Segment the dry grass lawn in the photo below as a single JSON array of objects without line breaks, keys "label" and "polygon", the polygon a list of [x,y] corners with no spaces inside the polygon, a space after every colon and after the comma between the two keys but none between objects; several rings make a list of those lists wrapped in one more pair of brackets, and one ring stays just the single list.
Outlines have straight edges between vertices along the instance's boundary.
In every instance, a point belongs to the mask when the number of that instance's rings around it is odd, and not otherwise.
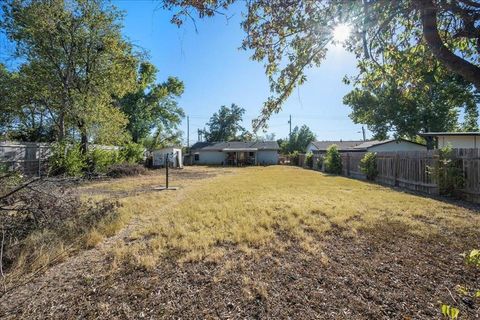
[{"label": "dry grass lawn", "polygon": [[164,181],[161,170],[146,176],[86,184],[78,189],[84,197],[115,198],[122,204],[117,220],[98,226],[87,238],[93,249],[82,252],[51,268],[42,276],[26,285],[8,293],[0,299],[0,317],[13,319],[76,318],[157,319],[162,318],[241,319],[441,319],[440,306],[443,302],[460,308],[460,319],[479,319],[480,303],[469,295],[474,288],[480,288],[480,271],[466,266],[461,253],[480,246],[480,216],[477,207],[440,199],[433,199],[370,183],[287,166],[241,168],[187,167],[183,170],[172,172],[172,185],[180,187],[177,191],[153,191],[154,186],[162,185]]},{"label": "dry grass lawn", "polygon": [[148,193],[126,199],[123,210],[127,214],[137,213],[141,223],[131,234],[128,246],[118,245],[114,251],[116,258],[146,267],[154,267],[162,257],[173,256],[180,261],[194,261],[202,259],[220,259],[225,248],[231,245],[238,246],[246,251],[265,246],[282,247],[284,234],[297,239],[306,250],[321,250],[316,239],[333,228],[347,234],[355,234],[360,230],[369,229],[383,223],[402,223],[408,232],[424,237],[440,234],[477,233],[480,226],[480,215],[458,206],[432,199],[413,195],[377,185],[336,176],[330,176],[293,167],[275,166],[271,167],[255,167],[239,169],[232,175],[219,176],[209,181],[199,181],[189,184],[187,189],[173,205],[166,203],[165,194]]}]

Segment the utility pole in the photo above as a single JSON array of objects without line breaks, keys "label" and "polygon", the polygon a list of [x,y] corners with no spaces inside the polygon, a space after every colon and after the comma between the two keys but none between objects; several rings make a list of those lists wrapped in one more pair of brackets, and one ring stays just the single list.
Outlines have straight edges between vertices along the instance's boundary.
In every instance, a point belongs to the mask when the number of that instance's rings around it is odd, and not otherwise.
[{"label": "utility pole", "polygon": [[288,120],[289,126],[289,140],[291,140],[292,129],[291,114],[289,117],[289,122]]},{"label": "utility pole", "polygon": [[199,129],[197,129],[197,134],[198,136],[197,141],[200,142],[201,141],[200,136],[201,138],[201,130]]},{"label": "utility pole", "polygon": [[362,126],[363,141],[366,141],[366,136],[364,126]]},{"label": "utility pole", "polygon": [[189,116],[187,116],[187,152],[189,149]]}]

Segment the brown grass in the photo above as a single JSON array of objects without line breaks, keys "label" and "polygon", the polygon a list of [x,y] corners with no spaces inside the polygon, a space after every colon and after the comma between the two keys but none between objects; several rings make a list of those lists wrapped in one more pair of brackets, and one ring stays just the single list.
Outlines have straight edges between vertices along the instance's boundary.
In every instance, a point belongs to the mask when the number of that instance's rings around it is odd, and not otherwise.
[{"label": "brown grass", "polygon": [[113,252],[117,262],[126,259],[135,265],[151,268],[162,257],[174,257],[180,261],[194,261],[207,258],[218,260],[225,246],[239,246],[247,250],[273,245],[281,248],[281,235],[285,234],[298,240],[305,251],[316,252],[321,250],[317,238],[334,229],[353,235],[360,230],[367,229],[379,223],[400,223],[406,226],[408,232],[424,237],[457,232],[476,232],[480,224],[480,217],[472,211],[437,200],[412,195],[369,183],[290,167],[274,166],[265,168],[256,167],[237,169],[237,174],[222,176],[196,183],[190,182],[174,195],[153,193],[143,194],[125,199],[122,212],[139,217],[140,226],[132,233],[129,246]]}]

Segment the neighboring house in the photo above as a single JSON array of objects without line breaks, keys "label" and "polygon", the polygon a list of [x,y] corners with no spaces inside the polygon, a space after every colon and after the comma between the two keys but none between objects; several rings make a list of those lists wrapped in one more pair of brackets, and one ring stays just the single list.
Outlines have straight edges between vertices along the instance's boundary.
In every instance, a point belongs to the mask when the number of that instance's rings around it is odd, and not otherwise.
[{"label": "neighboring house", "polygon": [[168,154],[169,161],[173,167],[178,168],[183,168],[182,158],[183,159],[182,155],[182,151],[181,147],[169,147],[156,150],[152,151],[152,163],[153,167],[165,167],[165,161]]},{"label": "neighboring house", "polygon": [[423,151],[427,150],[426,145],[418,143],[403,139],[388,139],[386,140],[375,140],[367,141],[359,145],[354,147],[353,149],[362,151],[371,152],[392,152],[415,151]]},{"label": "neighboring house", "polygon": [[355,141],[318,141],[310,143],[307,148],[307,152],[311,152],[315,154],[324,154],[329,146],[333,144],[336,144],[340,152],[389,152],[412,151],[422,151],[427,150],[425,145],[402,139],[388,139],[386,140]]},{"label": "neighboring house", "polygon": [[365,142],[363,141],[344,141],[340,140],[340,141],[311,141],[307,147],[307,153],[311,152],[315,154],[321,154],[326,153],[328,147],[334,144],[336,145],[338,150],[342,152],[351,150],[351,148],[352,148]]},{"label": "neighboring house", "polygon": [[277,141],[253,142],[244,142],[235,141],[231,142],[196,142],[190,149],[190,155],[189,160],[191,164],[224,165],[270,165],[278,163],[278,153],[279,147]]},{"label": "neighboring house", "polygon": [[475,149],[480,147],[480,132],[428,132],[426,133],[419,133],[419,135],[425,138],[430,149],[438,148],[442,148],[449,145],[453,148],[475,148]]}]

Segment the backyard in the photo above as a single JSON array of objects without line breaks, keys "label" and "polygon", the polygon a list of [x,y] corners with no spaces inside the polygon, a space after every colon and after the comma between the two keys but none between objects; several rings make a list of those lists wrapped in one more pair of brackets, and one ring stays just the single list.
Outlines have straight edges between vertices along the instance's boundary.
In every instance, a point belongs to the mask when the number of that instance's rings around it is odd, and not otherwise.
[{"label": "backyard", "polygon": [[464,293],[480,286],[480,271],[466,265],[462,255],[480,244],[480,215],[475,207],[423,197],[360,181],[287,166],[241,168],[189,167],[171,172],[171,185],[180,187],[175,191],[156,191],[152,188],[164,183],[163,171],[155,171],[147,175],[83,184],[77,190],[84,198],[117,199],[121,204],[115,226],[108,233],[99,229],[89,235],[91,249],[78,251],[41,273],[27,277],[28,281],[12,288],[0,299],[0,316],[7,318],[155,318],[159,317],[186,318],[247,318],[394,319],[441,318],[441,303],[459,307],[461,320],[478,317],[480,305]]}]

